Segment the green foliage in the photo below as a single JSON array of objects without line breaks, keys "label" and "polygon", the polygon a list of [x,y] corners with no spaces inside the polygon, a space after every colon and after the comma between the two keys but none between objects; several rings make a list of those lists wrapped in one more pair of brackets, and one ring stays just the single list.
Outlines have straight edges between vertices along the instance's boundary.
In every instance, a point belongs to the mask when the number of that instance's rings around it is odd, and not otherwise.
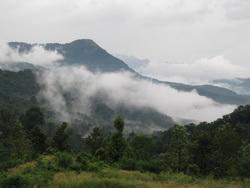
[{"label": "green foliage", "polygon": [[72,165],[73,164],[73,160],[71,155],[67,153],[57,153],[58,166],[65,169],[69,169]]},{"label": "green foliage", "polygon": [[104,156],[105,154],[103,150],[104,150],[104,137],[101,132],[100,128],[96,127],[97,128],[94,128],[92,132],[88,137],[86,142],[88,146],[89,147],[92,154],[93,155],[101,159],[104,159]]},{"label": "green foliage", "polygon": [[180,172],[185,172],[187,169],[188,162],[190,158],[189,148],[190,142],[187,131],[186,131],[185,127],[180,126],[176,126],[170,130],[170,141],[167,148],[166,155],[166,163],[170,166],[173,171]]},{"label": "green foliage", "polygon": [[158,160],[156,160],[152,159],[147,161],[131,159],[121,159],[123,160],[119,161],[119,166],[121,169],[128,170],[132,170],[145,171],[155,173],[159,173],[164,170],[164,163],[162,161]]},{"label": "green foliage", "polygon": [[36,127],[42,127],[45,123],[45,118],[43,113],[39,107],[33,107],[29,109],[28,109],[25,114],[21,119],[21,121],[24,126],[24,127],[27,131],[31,131],[32,130]]},{"label": "green foliage", "polygon": [[128,152],[132,153],[132,156],[133,158],[139,160],[148,160],[153,157],[154,153],[156,153],[156,148],[159,146],[157,146],[155,141],[152,137],[143,135],[131,135],[128,140],[128,143],[131,151]]},{"label": "green foliage", "polygon": [[2,188],[25,188],[32,187],[29,182],[28,180],[21,176],[17,175],[18,176],[11,176],[6,178],[2,181],[0,185],[1,185]]},{"label": "green foliage", "polygon": [[46,150],[48,146],[46,140],[47,142],[47,137],[39,127],[34,127],[31,131],[30,133],[30,137],[35,154],[40,154],[46,151]]},{"label": "green foliage", "polygon": [[250,177],[250,143],[245,146],[242,146],[241,151],[240,149],[239,162],[238,166],[239,168],[239,175],[242,177]]},{"label": "green foliage", "polygon": [[68,142],[69,136],[66,132],[67,127],[68,127],[67,123],[63,122],[61,126],[57,128],[56,133],[53,139],[55,148],[59,150],[60,151],[64,151],[69,149],[69,145]]},{"label": "green foliage", "polygon": [[86,171],[92,171],[96,172],[101,170],[102,169],[107,166],[104,162],[97,159],[91,156],[84,154],[82,154],[77,156],[76,160],[75,160],[78,165],[78,168],[80,165],[80,169]]},{"label": "green foliage", "polygon": [[119,116],[115,119],[114,124],[114,126],[116,129],[118,133],[122,133],[124,128],[124,122],[121,116]]},{"label": "green foliage", "polygon": [[115,119],[114,124],[115,129],[116,127],[116,133],[113,134],[108,141],[108,147],[107,145],[108,155],[108,159],[113,162],[116,162],[123,157],[124,152],[126,148],[126,142],[123,136],[124,123],[123,119],[119,116]]},{"label": "green foliage", "polygon": [[[23,118],[34,120],[35,123],[25,124],[30,125],[25,128],[22,123],[26,121],[19,121],[20,117],[14,112],[7,110],[0,110],[0,171],[6,170],[12,167],[16,167],[0,177],[1,185],[27,184],[27,186],[47,185],[55,173],[62,171],[74,171],[77,173],[84,171],[92,173],[102,174],[102,170],[108,167],[113,167],[131,171],[132,170],[154,173],[157,178],[161,177],[162,173],[165,172],[164,178],[167,179],[167,172],[172,174],[168,177],[173,177],[172,173],[177,173],[181,182],[191,183],[190,175],[195,176],[212,176],[218,178],[228,177],[233,178],[239,177],[244,178],[250,177],[250,149],[248,136],[250,131],[247,115],[242,113],[250,114],[250,107],[244,108],[240,107],[236,111],[214,122],[210,123],[203,122],[198,125],[176,126],[168,130],[150,135],[135,134],[131,134],[126,137],[123,132],[124,128],[124,122],[121,117],[117,117],[114,122],[115,131],[105,135],[100,128],[95,128],[87,139],[80,138],[74,129],[67,129],[67,122],[58,127],[54,133],[48,136],[48,132],[45,133],[44,128],[49,125],[41,126],[42,122],[47,123],[44,119],[38,109],[29,110]],[[72,136],[75,144],[79,144],[81,149],[81,144],[87,145],[85,152],[73,150],[69,144],[70,136]],[[30,165],[22,166],[21,164],[30,160],[34,160]],[[32,125],[32,129],[26,129]]]}]

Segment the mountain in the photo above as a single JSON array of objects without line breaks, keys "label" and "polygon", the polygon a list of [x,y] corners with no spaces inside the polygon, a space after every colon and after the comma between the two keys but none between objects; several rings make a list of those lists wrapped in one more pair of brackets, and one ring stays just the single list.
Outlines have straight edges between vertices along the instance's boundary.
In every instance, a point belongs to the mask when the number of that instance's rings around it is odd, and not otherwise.
[{"label": "mountain", "polygon": [[240,94],[242,94],[249,95],[250,93],[250,78],[236,78],[232,79],[222,79],[214,80],[210,83],[215,84],[219,86],[228,88]]},{"label": "mountain", "polygon": [[0,108],[7,108],[14,109],[20,111],[26,110],[29,106],[36,105],[37,103],[36,97],[39,90],[39,86],[35,81],[35,77],[30,70],[26,70],[18,72],[4,71],[0,70]]},{"label": "mountain", "polygon": [[[80,65],[84,65],[90,70],[94,72],[98,71],[103,72],[109,72],[122,71],[122,70],[126,71],[135,72],[130,68],[124,62],[117,58],[111,55],[106,51],[96,44],[93,40],[85,39],[77,40],[70,43],[63,44],[55,43],[39,44],[45,47],[45,49],[53,51],[57,50],[61,54],[64,56],[64,60],[61,62],[67,64]],[[21,52],[30,51],[33,46],[38,44],[31,44],[20,42],[11,42],[7,44],[11,47],[17,49]]]},{"label": "mountain", "polygon": [[[156,83],[166,84],[180,91],[188,91],[196,90],[198,94],[209,98],[219,103],[226,104],[235,104],[233,105],[250,104],[250,95],[246,95],[238,94],[232,90],[217,86],[209,85],[189,85],[185,84],[162,81],[144,76],[136,72],[132,69],[125,63],[121,60],[113,56],[103,49],[97,44],[93,40],[85,39],[80,39],[72,42],[63,44],[56,43],[38,44],[43,46],[48,50],[57,50],[61,54],[63,54],[64,58],[61,62],[62,64],[79,65],[84,65],[90,70],[94,72],[112,72],[127,71],[131,72],[141,79],[146,79]],[[21,52],[29,51],[32,47],[37,44],[31,44],[20,42],[10,42],[9,46],[18,50]]]},{"label": "mountain", "polygon": [[[151,132],[151,130],[157,130],[168,129],[174,125],[172,118],[153,109],[147,108],[141,108],[137,109],[133,108],[129,108],[121,105],[114,109],[107,106],[103,101],[93,98],[91,105],[91,115],[80,114],[77,118],[73,120],[72,124],[79,128],[79,133],[85,133],[89,131],[93,126],[103,125],[107,127],[112,126],[112,122],[117,115],[122,115],[126,121],[126,125],[127,131],[131,130],[135,131],[146,132]],[[21,114],[31,107],[34,106],[41,106],[45,108],[47,112],[46,114],[52,118],[54,118],[53,112],[41,99],[37,98],[38,94],[41,89],[40,85],[36,81],[34,71],[30,70],[18,71],[20,72],[4,71],[0,70],[0,109],[8,108],[13,110]],[[70,106],[71,105],[69,100],[68,102]]]},{"label": "mountain", "polygon": [[122,60],[124,62],[130,67],[135,70],[139,70],[148,64],[151,61],[148,59],[143,59],[132,56],[123,55],[119,54],[116,54],[115,56]]}]

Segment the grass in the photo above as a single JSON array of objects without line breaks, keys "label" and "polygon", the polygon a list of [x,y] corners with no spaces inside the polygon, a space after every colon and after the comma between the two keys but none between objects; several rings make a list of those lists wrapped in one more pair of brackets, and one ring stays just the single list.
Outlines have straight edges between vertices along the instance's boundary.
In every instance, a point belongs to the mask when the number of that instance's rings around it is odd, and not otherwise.
[{"label": "grass", "polygon": [[161,174],[159,175],[147,173],[143,173],[135,171],[128,171],[112,169],[106,169],[98,173],[83,172],[79,173],[73,172],[62,172],[56,173],[51,183],[50,182],[50,187],[61,188],[78,188],[82,187],[87,188],[146,188],[197,188],[201,187],[208,188],[237,188],[250,187],[249,182],[245,183],[238,181],[221,180],[207,179],[196,179],[186,175],[182,174]]},{"label": "grass", "polygon": [[58,162],[58,158],[54,155],[45,155],[40,157],[35,161],[29,162],[10,169],[5,174],[5,178],[1,187],[40,187],[63,188],[136,188],[211,188],[246,188],[250,187],[250,180],[245,181],[224,179],[220,180],[216,180],[212,178],[197,178],[183,174],[163,173],[157,174],[145,172],[120,170],[113,168],[96,163],[91,164],[95,166],[103,166],[98,170],[90,170],[88,166],[87,171],[83,170],[85,169],[77,170],[71,167],[61,168]]}]

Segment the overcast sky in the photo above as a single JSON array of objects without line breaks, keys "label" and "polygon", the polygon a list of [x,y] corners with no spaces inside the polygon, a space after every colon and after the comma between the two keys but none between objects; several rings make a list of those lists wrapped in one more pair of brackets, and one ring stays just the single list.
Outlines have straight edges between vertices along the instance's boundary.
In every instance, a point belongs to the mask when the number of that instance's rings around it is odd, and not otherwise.
[{"label": "overcast sky", "polygon": [[89,38],[94,40],[105,49],[112,53],[132,55],[143,58],[148,58],[155,62],[161,62],[168,61],[182,63],[187,63],[196,62],[200,59],[220,56],[235,65],[248,66],[250,63],[250,0],[0,0],[0,40],[5,41],[50,42],[68,42],[80,38]]}]

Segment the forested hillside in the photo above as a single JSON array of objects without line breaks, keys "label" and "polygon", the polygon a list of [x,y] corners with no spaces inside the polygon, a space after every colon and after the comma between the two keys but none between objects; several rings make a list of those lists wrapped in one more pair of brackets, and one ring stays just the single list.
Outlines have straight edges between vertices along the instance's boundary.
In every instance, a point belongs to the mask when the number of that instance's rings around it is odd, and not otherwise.
[{"label": "forested hillside", "polygon": [[[82,65],[89,69],[90,71],[97,72],[107,73],[114,72],[126,71],[136,75],[139,78],[143,80],[150,80],[156,83],[162,83],[170,86],[180,91],[187,91],[189,92],[195,90],[199,93],[199,95],[205,96],[219,103],[226,104],[233,104],[240,105],[249,104],[250,100],[250,96],[248,95],[238,94],[235,92],[225,88],[211,85],[191,85],[180,83],[171,82],[158,80],[153,78],[147,77],[138,73],[121,60],[115,57],[102,48],[94,41],[90,39],[79,39],[65,44],[57,43],[32,44],[21,42],[8,42],[9,46],[14,49],[17,50],[21,53],[27,53],[31,51],[34,46],[39,45],[43,46],[47,50],[52,51],[56,51],[64,57],[60,62],[65,65],[77,66]],[[20,67],[18,68],[21,70],[24,68]],[[27,67],[27,65],[24,66]]]},{"label": "forested hillside", "polygon": [[[250,106],[241,106],[232,113],[211,123],[201,123],[197,125],[175,126],[169,130],[148,135],[138,134],[123,134],[126,123],[120,116],[114,120],[113,127],[114,131],[103,130],[99,127],[95,127],[87,137],[78,137],[70,125],[65,122],[60,124],[48,122],[40,108],[34,107],[26,111],[25,115],[19,116],[10,110],[0,110],[0,150],[1,154],[0,165],[1,170],[0,181],[1,187],[27,187],[40,186],[77,187],[77,181],[79,186],[116,187],[152,187],[146,182],[153,178],[155,184],[161,183],[163,187],[168,187],[177,183],[192,184],[204,185],[208,183],[207,187],[226,186],[231,187],[249,186],[250,168]],[[127,183],[122,180],[128,176],[129,171],[141,171],[137,175],[144,179],[140,182],[129,178]],[[231,178],[231,181],[222,182],[206,179],[207,176],[217,178]],[[121,174],[114,177],[112,172],[119,169],[126,171],[114,172]],[[150,172],[146,179],[144,172]],[[238,178],[246,180],[243,183]],[[79,145],[76,149],[75,144]],[[75,183],[71,178],[75,179]]]},{"label": "forested hillside", "polygon": [[[174,124],[172,118],[155,110],[151,108],[137,108],[129,107],[122,105],[117,106],[117,108],[113,109],[105,104],[103,100],[93,96],[91,100],[91,113],[87,115],[85,114],[80,114],[77,118],[72,120],[72,126],[76,129],[78,129],[80,135],[84,135],[94,126],[98,126],[98,124],[102,124],[102,126],[109,126],[115,117],[120,114],[127,120],[127,131],[132,131],[130,130],[145,132],[150,132],[154,129],[166,129],[172,127]],[[4,71],[0,70],[0,109],[10,109],[14,111],[19,114],[23,114],[25,111],[34,106],[41,106],[44,110],[44,112],[48,119],[57,119],[52,109],[44,102],[43,98],[39,96],[39,92],[41,91],[42,87],[37,81],[35,74],[36,74],[36,70],[25,70],[16,72],[8,71]],[[68,98],[68,109],[71,105],[71,97],[66,94]]]},{"label": "forested hillside", "polygon": [[3,108],[10,108],[15,110],[20,111],[26,110],[32,106],[37,104],[36,96],[39,90],[39,86],[35,81],[35,76],[30,70],[26,70],[18,72],[4,71],[0,70],[0,107]]}]

